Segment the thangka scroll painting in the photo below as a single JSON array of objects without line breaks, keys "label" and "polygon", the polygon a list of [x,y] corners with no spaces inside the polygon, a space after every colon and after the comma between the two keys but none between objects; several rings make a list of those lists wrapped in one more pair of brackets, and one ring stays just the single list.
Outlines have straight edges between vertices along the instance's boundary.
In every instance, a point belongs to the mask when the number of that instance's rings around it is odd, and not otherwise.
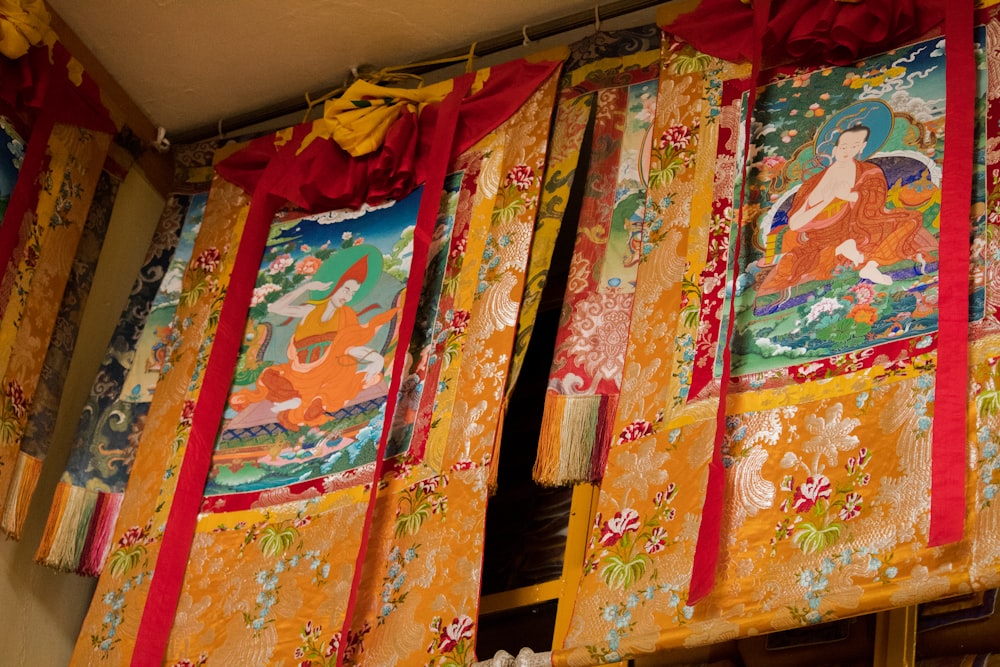
[{"label": "thangka scroll painting", "polygon": [[[457,181],[445,179],[450,143],[431,149],[435,188],[371,202],[351,212],[307,214],[288,209],[262,222],[259,195],[252,207],[233,185],[215,182],[182,291],[193,298],[177,308],[178,335],[154,394],[108,560],[73,659],[82,664],[94,658],[119,661],[165,654],[167,663],[210,656],[223,662],[254,664],[286,656],[323,655],[324,660],[347,658],[351,627],[368,535],[373,546],[395,538],[371,523],[389,412],[395,400],[414,321],[400,312],[417,308],[423,280],[415,280],[411,264],[436,266],[442,251],[452,254],[453,232],[463,217],[475,216],[481,246],[465,277],[467,288],[480,288],[484,311],[477,354],[490,355],[500,364],[489,385],[470,381],[477,371],[467,368],[462,399],[478,401],[473,412],[454,393],[448,398],[470,416],[483,400],[498,411],[516,320],[516,310],[529,248],[554,89],[556,62],[520,63],[461,77],[437,113],[465,119],[454,140],[465,151],[514,113],[517,117],[493,141],[492,166],[469,185],[479,195],[462,206]],[[485,483],[492,433],[484,428],[472,448],[467,438],[456,454],[471,475],[467,521],[484,521]],[[296,128],[292,145],[285,134],[259,141],[233,164],[256,170],[258,154],[281,165],[296,162],[303,128]],[[306,178],[294,193],[360,202],[372,194],[333,181],[313,183],[316,173],[303,169]],[[244,338],[227,399],[212,369],[224,337],[226,349]],[[425,321],[446,317],[454,325],[453,312],[434,306],[447,283],[446,270],[433,270],[424,293]],[[212,455],[199,514],[186,513],[195,477],[188,473],[206,453]],[[406,476],[416,450],[412,439],[391,452],[393,474]],[[232,326],[229,304],[236,293],[249,304],[249,320],[242,337]],[[346,161],[323,139],[311,142],[302,160]],[[178,523],[191,527],[191,557],[173,548]],[[151,589],[177,585],[176,614],[162,608],[173,603]],[[221,424],[198,419],[219,398]],[[450,142],[455,123],[446,119],[432,136]],[[467,578],[467,603],[475,605],[478,580]],[[265,249],[262,263],[247,263],[257,242]],[[406,163],[393,181],[405,186],[412,165]],[[392,128],[408,128],[417,117],[405,114]],[[276,183],[250,179],[257,192]],[[496,260],[477,263],[489,245]],[[204,434],[217,432],[214,446],[205,447]],[[433,459],[432,477],[441,473],[442,458]],[[249,267],[258,283],[242,282]],[[456,444],[469,425],[453,430]],[[429,108],[419,120],[440,118]],[[227,171],[237,181],[248,172]],[[289,176],[284,168],[265,175]],[[145,447],[146,441],[173,446]],[[219,604],[233,613],[218,614]]]},{"label": "thangka scroll painting", "polygon": [[[714,59],[682,48],[665,67],[676,82],[680,63],[699,63],[691,77],[704,77],[706,87],[694,96],[720,112],[713,131],[705,116],[691,131],[698,136],[690,169],[709,175],[691,194],[673,198],[663,213],[689,206],[690,229],[681,237],[663,236],[645,262],[668,268],[681,259],[676,281],[659,285],[659,304],[633,319],[626,383],[636,396],[621,408],[571,632],[556,664],[593,664],[664,647],[689,646],[906,605],[996,583],[988,526],[992,526],[994,386],[998,346],[991,274],[993,134],[986,111],[993,97],[997,24],[994,9],[979,13],[976,133],[969,298],[972,326],[968,459],[980,469],[967,477],[966,539],[934,548],[928,546],[937,353],[946,342],[940,340],[940,239],[946,110],[944,42],[936,37],[843,67],[775,70],[763,78],[754,111],[745,188],[739,178],[740,105],[746,82],[719,80]],[[705,488],[691,484],[688,466],[703,480],[714,435],[729,312],[727,285],[735,285],[733,334],[722,458],[726,470],[720,562],[711,594],[687,604]],[[639,355],[673,339],[672,358]],[[732,207],[744,192],[741,229]],[[656,377],[673,377],[667,392],[656,389]],[[659,312],[678,312],[680,317],[663,322]],[[644,292],[642,265],[636,293]],[[677,307],[664,308],[671,291]]]}]

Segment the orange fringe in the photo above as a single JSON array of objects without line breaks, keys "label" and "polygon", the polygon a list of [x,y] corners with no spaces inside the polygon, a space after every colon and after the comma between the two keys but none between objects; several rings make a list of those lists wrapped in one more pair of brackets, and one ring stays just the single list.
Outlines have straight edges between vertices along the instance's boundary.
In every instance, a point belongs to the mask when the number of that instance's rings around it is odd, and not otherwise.
[{"label": "orange fringe", "polygon": [[6,502],[0,522],[0,529],[10,537],[16,540],[20,539],[30,502],[38,481],[43,461],[19,451],[8,492]]}]

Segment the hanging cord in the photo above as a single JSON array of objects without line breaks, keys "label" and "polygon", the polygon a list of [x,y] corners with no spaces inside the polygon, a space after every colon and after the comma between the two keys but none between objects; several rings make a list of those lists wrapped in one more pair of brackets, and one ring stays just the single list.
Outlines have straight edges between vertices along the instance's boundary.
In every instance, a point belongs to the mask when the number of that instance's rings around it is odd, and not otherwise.
[{"label": "hanging cord", "polygon": [[479,41],[473,41],[468,54],[465,68],[465,72],[468,73],[473,71],[473,64],[475,56],[475,52],[478,42]]},{"label": "hanging cord", "polygon": [[160,125],[157,129],[156,139],[150,144],[158,153],[167,153],[170,149],[170,142],[166,137],[166,129]]}]

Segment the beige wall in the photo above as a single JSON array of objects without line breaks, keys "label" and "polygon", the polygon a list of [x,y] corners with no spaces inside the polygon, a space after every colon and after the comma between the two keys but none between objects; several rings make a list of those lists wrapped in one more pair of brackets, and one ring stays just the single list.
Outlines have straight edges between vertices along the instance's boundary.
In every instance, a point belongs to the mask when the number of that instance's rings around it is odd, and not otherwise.
[{"label": "beige wall", "polygon": [[163,206],[163,199],[137,168],[133,168],[121,186],[81,326],[79,338],[70,368],[50,450],[28,515],[22,540],[17,542],[0,537],[0,667],[18,667],[30,665],[45,667],[67,664],[94,587],[94,580],[72,574],[61,573],[33,563],[33,555],[39,542],[53,492],[66,460],[79,415],[89,393],[91,384],[144,256]]}]

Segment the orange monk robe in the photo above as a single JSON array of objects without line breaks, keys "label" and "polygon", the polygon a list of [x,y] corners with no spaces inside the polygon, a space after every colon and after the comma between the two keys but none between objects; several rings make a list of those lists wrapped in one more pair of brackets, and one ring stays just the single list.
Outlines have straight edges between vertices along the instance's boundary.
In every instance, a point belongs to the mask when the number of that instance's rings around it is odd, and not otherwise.
[{"label": "orange monk robe", "polygon": [[[766,276],[758,290],[758,294],[771,294],[809,281],[830,279],[836,267],[849,260],[836,254],[836,248],[847,239],[854,239],[865,261],[874,261],[881,268],[906,260],[917,261],[920,254],[925,262],[937,251],[937,239],[923,227],[921,214],[907,209],[886,210],[887,184],[884,174],[878,165],[855,160],[856,176],[853,191],[859,195],[855,203],[839,200],[827,206],[815,219],[798,230],[787,229],[782,240],[781,256],[776,265]],[[825,170],[806,180],[795,196],[789,218],[802,208],[825,174]]]},{"label": "orange monk robe", "polygon": [[347,306],[339,307],[327,321],[322,320],[324,304],[315,307],[298,325],[289,347],[290,362],[269,367],[263,371],[257,381],[257,388],[239,391],[231,397],[231,404],[238,410],[251,403],[265,399],[278,403],[297,398],[302,400],[298,406],[280,411],[277,416],[278,422],[288,430],[297,430],[303,426],[317,426],[329,420],[329,415],[346,406],[369,384],[367,371],[361,369],[357,358],[347,352],[352,348],[363,346],[371,341],[378,329],[397,315],[398,309],[393,308],[374,316],[363,325],[354,310]]}]

